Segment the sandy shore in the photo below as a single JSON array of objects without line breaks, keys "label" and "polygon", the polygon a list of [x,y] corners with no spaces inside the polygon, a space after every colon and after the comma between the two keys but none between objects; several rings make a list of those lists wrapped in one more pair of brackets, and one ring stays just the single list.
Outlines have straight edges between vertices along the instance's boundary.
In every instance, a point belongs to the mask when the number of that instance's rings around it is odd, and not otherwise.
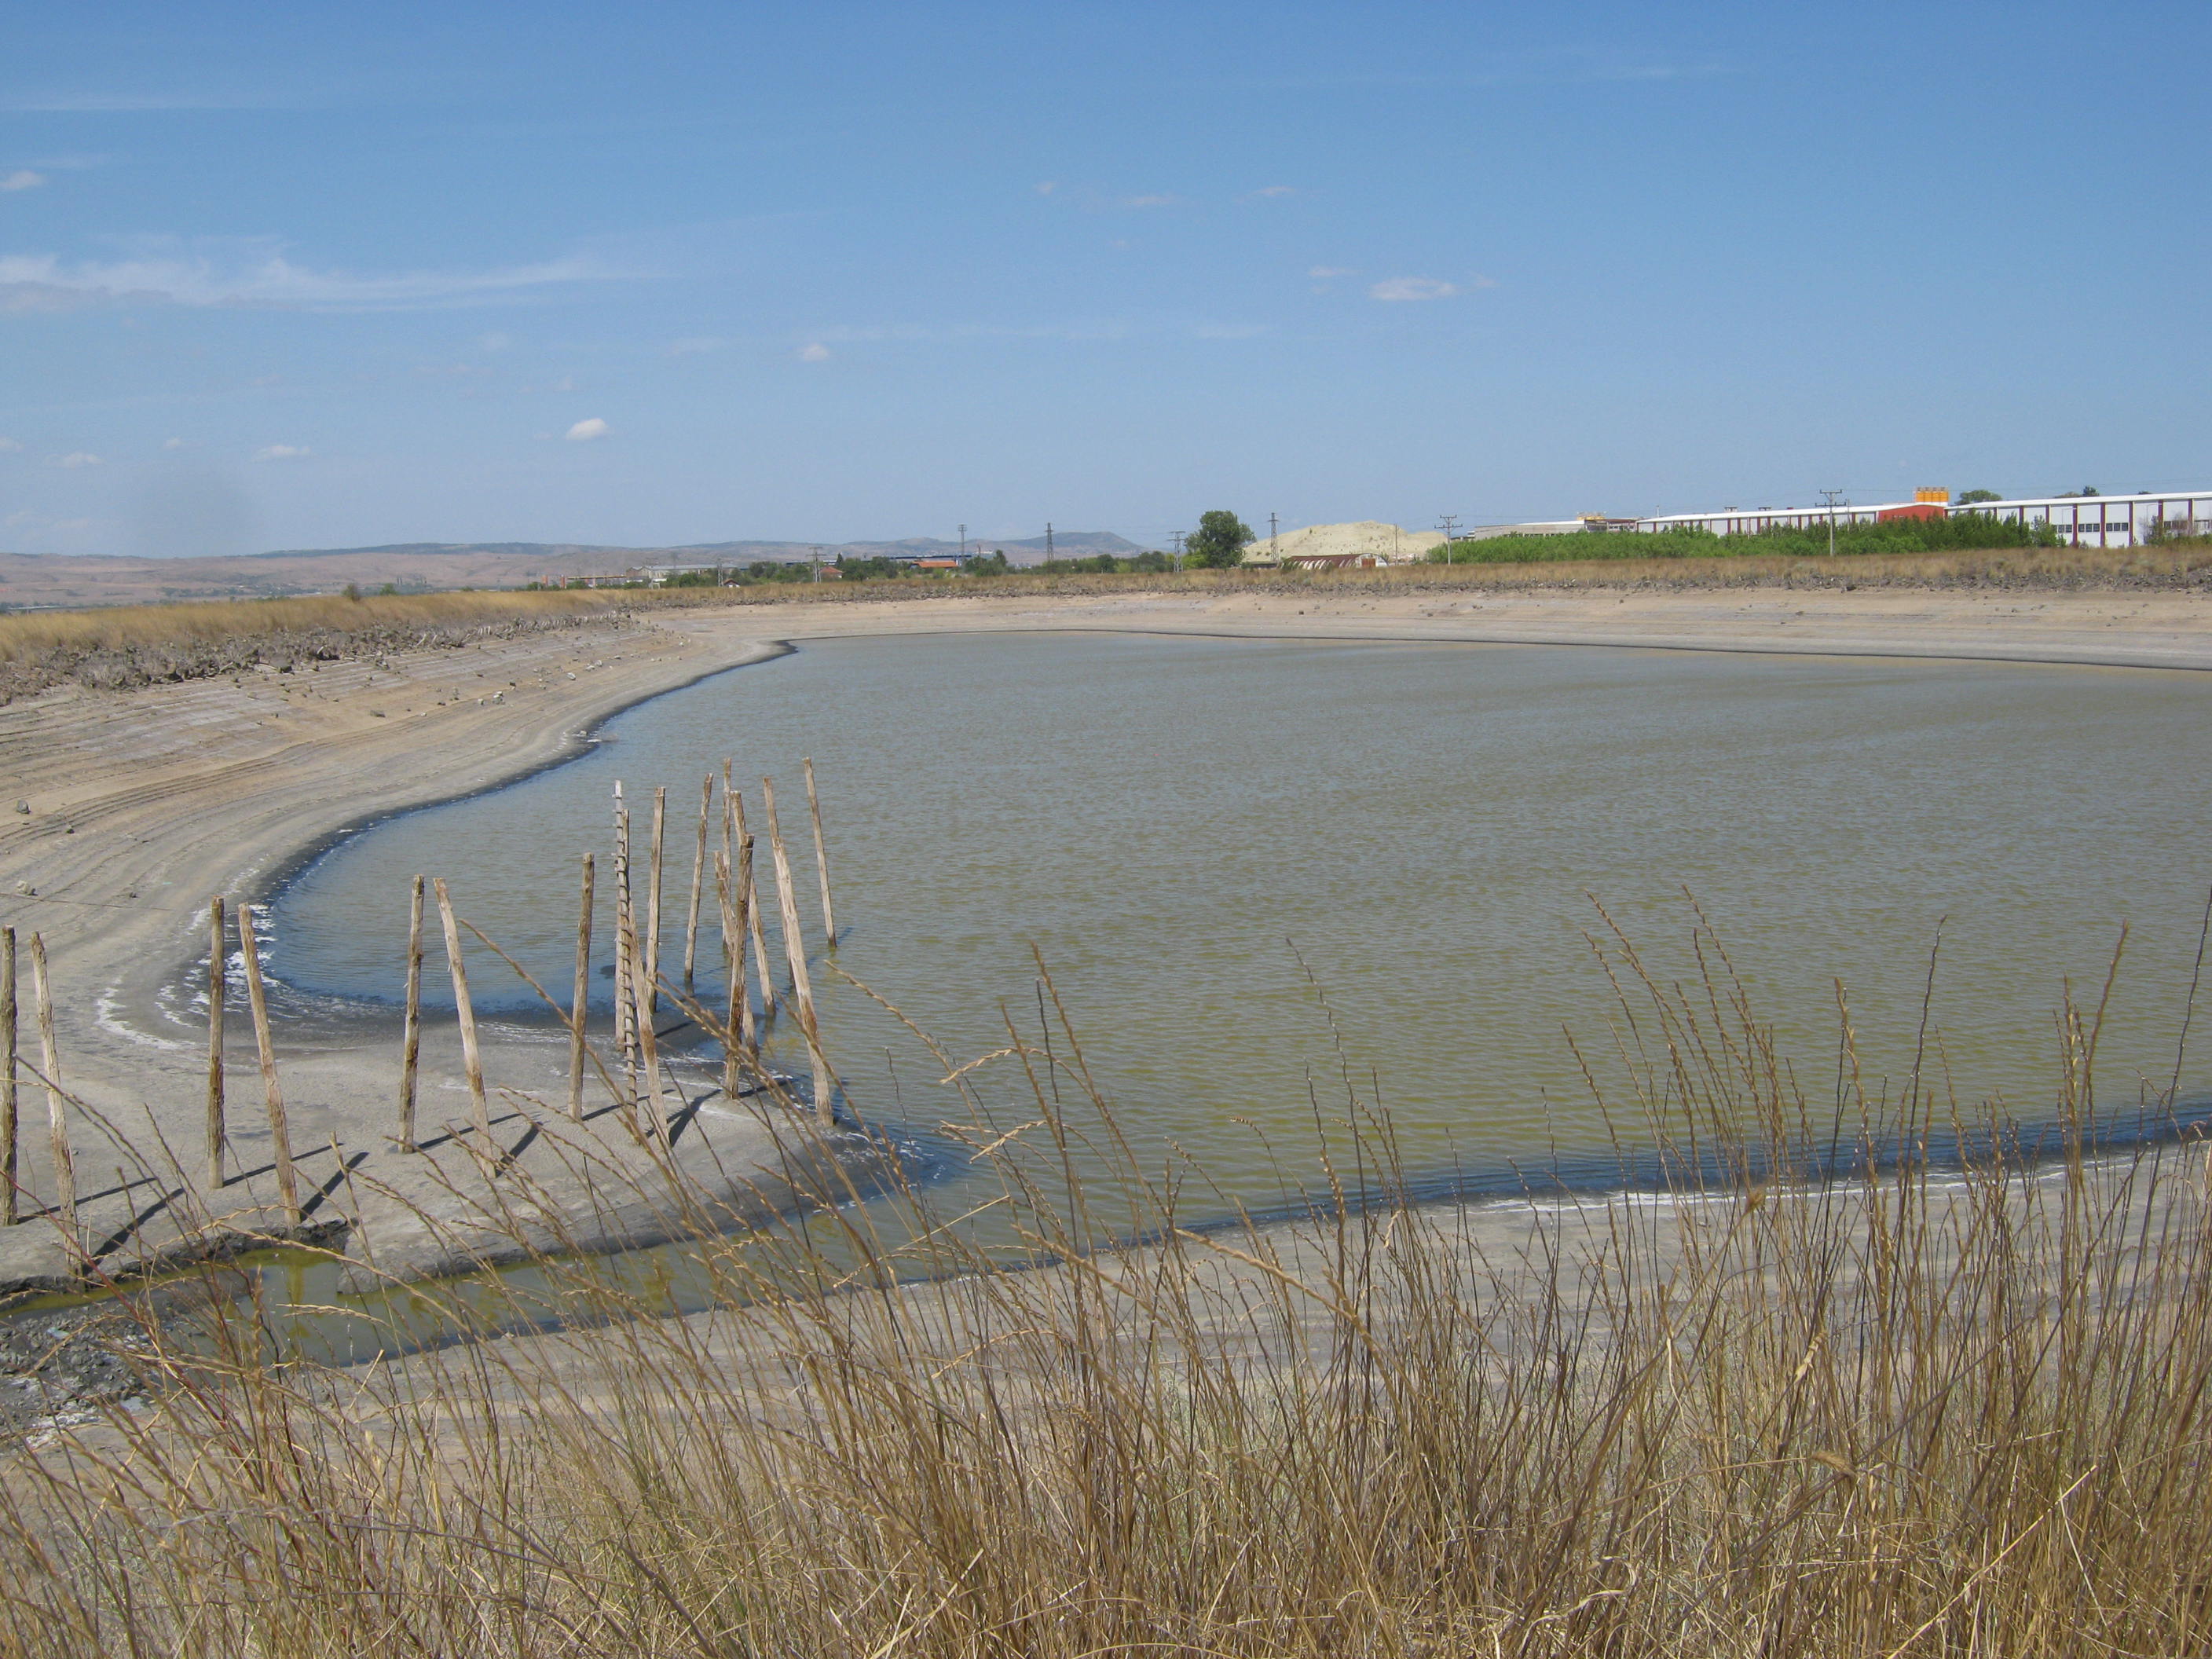
[{"label": "sandy shore", "polygon": [[[70,1108],[88,1243],[114,1264],[173,1236],[197,1211],[265,1223],[274,1195],[252,1036],[241,1000],[231,1016],[229,1054],[234,1179],[218,1194],[189,1190],[201,1177],[205,1057],[194,1009],[162,1009],[155,994],[204,952],[208,896],[259,896],[302,852],[377,814],[486,788],[574,753],[594,723],[643,698],[775,653],[778,641],[964,631],[1122,630],[1227,636],[1593,646],[1964,659],[2212,671],[2212,599],[2190,592],[1992,592],[1885,589],[1870,591],[1484,592],[1396,595],[1236,594],[1003,599],[984,597],[705,607],[397,658],[115,693],[65,688],[0,710],[0,923],[43,936],[50,957],[64,1083],[82,1103]],[[278,1054],[295,1141],[319,1218],[355,1223],[393,1273],[427,1272],[467,1259],[470,1237],[427,1231],[409,1212],[475,1174],[453,1142],[432,1158],[404,1158],[392,1147],[395,1054],[289,1034]],[[552,1189],[564,1165],[605,1153],[641,1172],[610,1117],[576,1131],[532,1127],[532,1099],[558,1100],[563,1055],[556,1044],[512,1034],[492,1041],[486,1059],[510,1142],[533,1140]],[[704,1169],[746,1171],[774,1162],[771,1139],[743,1106],[714,1105],[704,1068],[677,1068],[695,1115],[690,1152]],[[36,1220],[0,1234],[0,1285],[54,1278],[69,1266],[58,1229]],[[465,1112],[457,1043],[434,1028],[422,1058],[426,1127]],[[51,1194],[43,1090],[29,1080],[23,1092],[25,1187]],[[26,1057],[38,1060],[25,971]]]}]

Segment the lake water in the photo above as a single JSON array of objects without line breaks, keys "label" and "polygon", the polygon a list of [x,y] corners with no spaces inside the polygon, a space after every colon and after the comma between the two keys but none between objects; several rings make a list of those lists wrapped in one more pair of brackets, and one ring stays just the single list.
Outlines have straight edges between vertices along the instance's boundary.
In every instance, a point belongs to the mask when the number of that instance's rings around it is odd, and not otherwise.
[{"label": "lake water", "polygon": [[[275,900],[272,970],[309,1000],[386,1018],[400,992],[410,877],[446,876],[459,908],[563,998],[572,974],[577,859],[595,849],[606,891],[611,787],[621,779],[635,810],[641,869],[652,786],[669,787],[667,968],[679,964],[700,778],[730,757],[758,825],[758,778],[774,775],[810,929],[819,925],[799,757],[812,756],[822,786],[843,968],[872,984],[962,1058],[1005,1044],[1006,1017],[1036,1036],[1040,950],[1124,1127],[1148,1160],[1179,1146],[1237,1198],[1278,1193],[1277,1154],[1311,1146],[1315,1112],[1340,1114],[1346,1068],[1391,1109],[1408,1165],[1434,1179],[1555,1168],[1595,1180],[1614,1158],[1566,1035],[1605,1053],[1620,1016],[1582,934],[1601,928],[1593,894],[1668,977],[1694,975],[1687,890],[1710,915],[1818,1109],[1833,1103],[1837,978],[1847,982],[1869,1089],[1911,1067],[1931,947],[1942,924],[1933,1012],[1951,1086],[1964,1103],[2000,1094],[2029,1120],[2050,1115],[2059,1045],[2052,1018],[2069,979],[2094,1005],[2124,921],[2133,929],[2099,1063],[2108,1104],[2168,1085],[2206,897],[2212,677],[2133,671],[1541,647],[1267,642],[1068,634],[823,642],[659,698],[612,720],[586,757],[501,790],[371,825],[308,864]],[[927,1127],[960,1108],[917,1044],[872,1004],[817,972],[828,1042],[861,1115]],[[486,954],[471,963],[477,1000],[526,1023],[534,997]],[[979,1085],[1019,1121],[1020,1073],[1000,1067]],[[425,991],[449,1008],[434,937]]]}]

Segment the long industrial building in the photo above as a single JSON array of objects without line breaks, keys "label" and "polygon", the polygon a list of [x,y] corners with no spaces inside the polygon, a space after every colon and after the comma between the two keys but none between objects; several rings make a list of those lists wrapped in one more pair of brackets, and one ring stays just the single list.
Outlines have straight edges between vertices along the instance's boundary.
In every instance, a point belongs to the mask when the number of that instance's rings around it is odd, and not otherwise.
[{"label": "long industrial building", "polygon": [[1726,510],[1716,513],[1661,515],[1630,520],[1587,520],[1577,527],[1620,529],[1651,532],[1686,527],[1702,528],[1720,535],[1751,534],[1771,528],[1818,528],[1969,512],[2014,521],[2052,525],[2068,545],[2095,547],[2124,547],[2145,544],[2156,533],[2170,536],[2212,534],[2212,489],[2193,491],[1998,500],[1954,507],[1944,490],[1923,490],[1915,501],[1850,506]]}]

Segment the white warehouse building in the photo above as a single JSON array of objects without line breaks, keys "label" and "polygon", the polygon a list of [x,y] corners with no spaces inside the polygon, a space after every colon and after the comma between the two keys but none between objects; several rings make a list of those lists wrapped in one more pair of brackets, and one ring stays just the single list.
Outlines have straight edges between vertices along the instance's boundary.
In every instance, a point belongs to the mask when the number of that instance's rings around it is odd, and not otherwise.
[{"label": "white warehouse building", "polygon": [[1730,509],[1715,513],[1660,515],[1635,520],[1632,530],[1647,533],[1689,526],[1722,535],[1750,534],[1772,528],[1810,529],[1906,519],[1945,517],[1952,511],[1971,512],[2008,520],[2053,526],[2066,545],[2118,548],[2145,544],[2160,532],[2167,536],[2212,535],[2212,489],[2200,491],[2153,492],[2131,495],[2021,498],[1977,502],[1954,508],[1948,505],[1948,491],[1927,490],[1916,501],[1858,506]]}]

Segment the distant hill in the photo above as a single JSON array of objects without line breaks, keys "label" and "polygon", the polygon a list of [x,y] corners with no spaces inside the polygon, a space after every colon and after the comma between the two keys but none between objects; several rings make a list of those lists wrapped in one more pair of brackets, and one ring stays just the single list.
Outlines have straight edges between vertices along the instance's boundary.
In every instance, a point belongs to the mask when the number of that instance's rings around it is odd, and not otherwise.
[{"label": "distant hill", "polygon": [[[283,550],[253,555],[178,559],[0,553],[0,605],[18,608],[113,605],[173,600],[278,597],[335,592],[349,583],[373,589],[391,582],[404,591],[514,587],[536,580],[623,573],[664,564],[746,564],[763,561],[952,554],[957,542],[923,538],[835,544],[774,541],[738,541],[647,548],[532,543],[409,544],[344,549]],[[1062,557],[1084,557],[1109,551],[1124,557],[1141,550],[1111,532],[1055,533],[1054,550]],[[969,539],[969,550],[999,549],[1017,566],[1042,562],[1044,539]]]}]

